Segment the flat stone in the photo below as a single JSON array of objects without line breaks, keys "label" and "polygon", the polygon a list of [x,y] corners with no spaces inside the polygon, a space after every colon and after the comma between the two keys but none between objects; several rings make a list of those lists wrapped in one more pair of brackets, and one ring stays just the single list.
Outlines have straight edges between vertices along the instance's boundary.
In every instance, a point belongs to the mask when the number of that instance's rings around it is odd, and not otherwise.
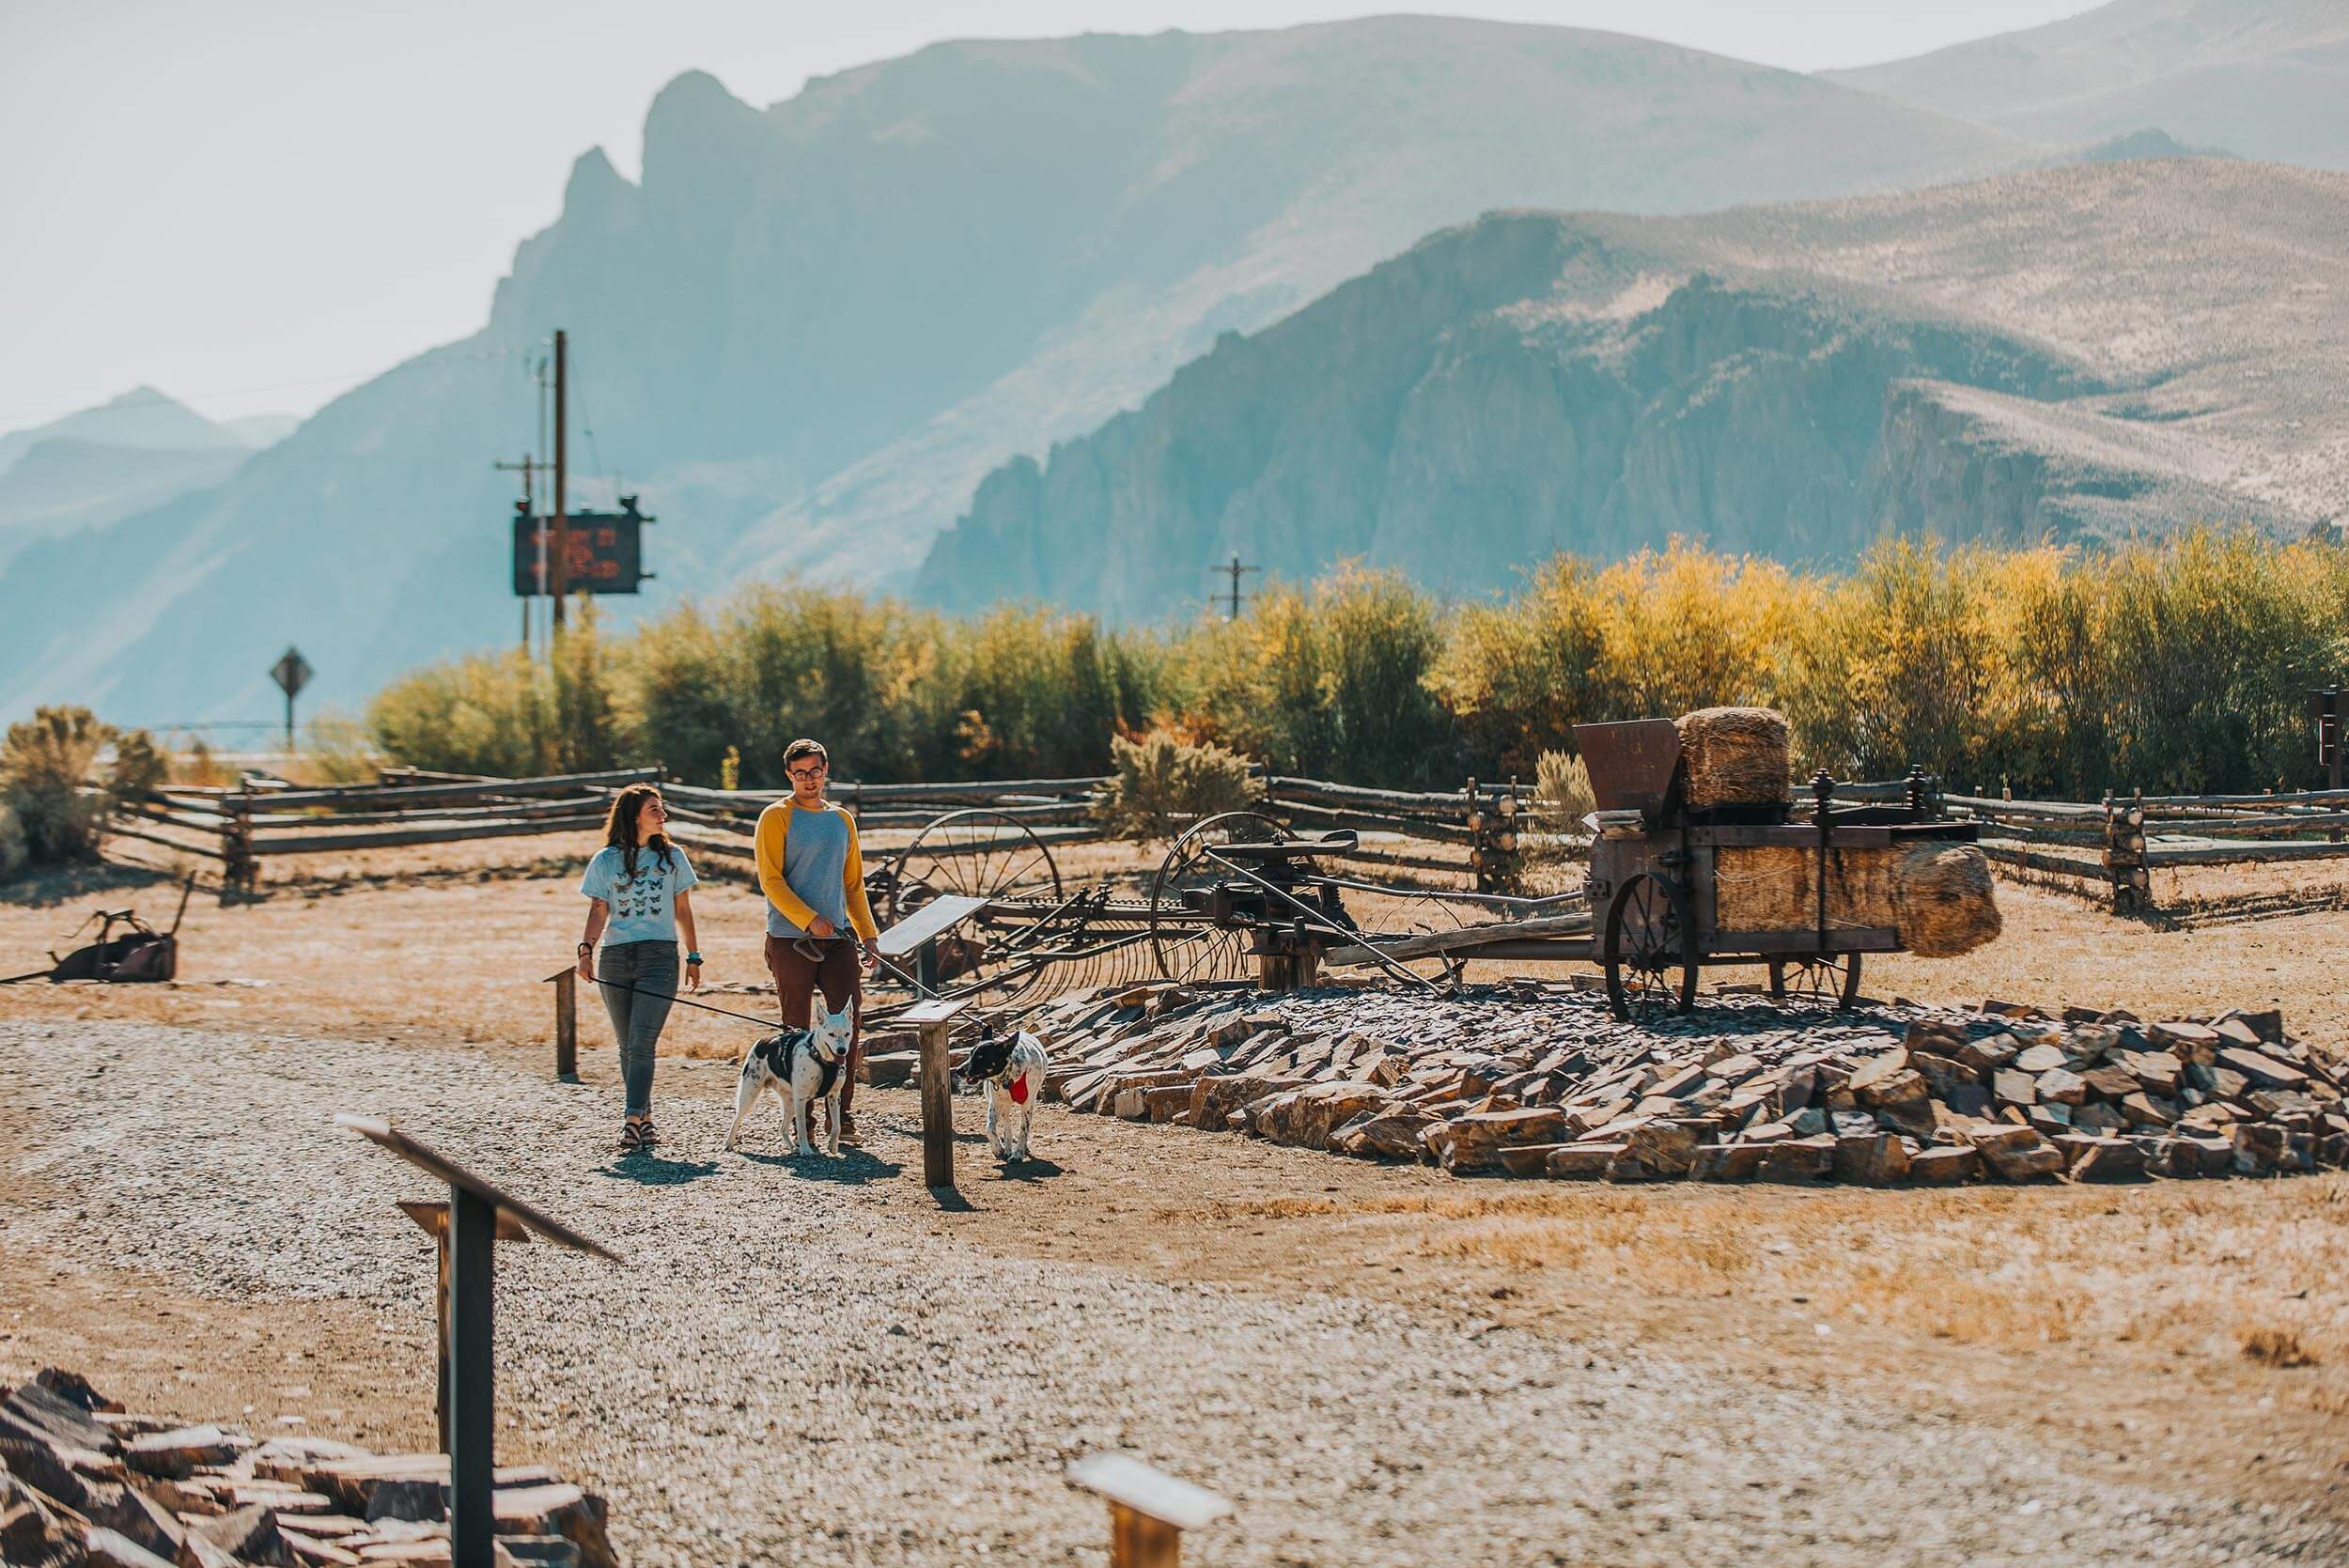
[{"label": "flat stone", "polygon": [[2017,1067],[1998,1071],[1994,1077],[1993,1093],[1999,1102],[2027,1107],[2037,1102],[2037,1080],[2035,1076]]},{"label": "flat stone", "polygon": [[2252,1082],[2264,1087],[2301,1089],[2309,1082],[2309,1075],[2300,1069],[2258,1050],[2236,1047],[2220,1049],[2217,1053],[2217,1065],[2241,1073]]},{"label": "flat stone", "polygon": [[2052,1069],[2064,1067],[2068,1061],[2067,1055],[2060,1047],[2048,1044],[2039,1044],[2023,1050],[2015,1059],[2014,1066],[2021,1071],[2036,1076]]},{"label": "flat stone", "polygon": [[1857,1097],[1871,1089],[1907,1071],[1908,1062],[1906,1049],[1896,1047],[1854,1068],[1844,1085]]},{"label": "flat stone", "polygon": [[135,1437],[123,1445],[123,1457],[132,1467],[148,1475],[183,1477],[199,1466],[226,1464],[250,1444],[210,1425],[179,1428]]},{"label": "flat stone", "polygon": [[1970,1146],[1937,1146],[1924,1149],[1910,1157],[1907,1176],[1916,1185],[1937,1187],[1961,1185],[1975,1173],[1982,1157]]},{"label": "flat stone", "polygon": [[1532,1108],[1461,1116],[1450,1122],[1450,1138],[1441,1157],[1446,1169],[1459,1173],[1493,1169],[1499,1164],[1499,1151],[1516,1144],[1556,1144],[1563,1140],[1565,1130],[1564,1114],[1554,1108]]},{"label": "flat stone", "polygon": [[1740,1182],[1751,1180],[1759,1171],[1770,1148],[1768,1143],[1741,1142],[1735,1144],[1707,1144],[1700,1147],[1689,1172],[1689,1179],[1702,1181]]},{"label": "flat stone", "polygon": [[1831,1173],[1838,1141],[1830,1135],[1822,1134],[1769,1144],[1755,1177],[1764,1182],[1800,1183],[1819,1181]]},{"label": "flat stone", "polygon": [[1624,1159],[1641,1166],[1651,1174],[1665,1176],[1683,1176],[1691,1169],[1699,1143],[1698,1129],[1683,1122],[1658,1120],[1633,1130],[1625,1141]]},{"label": "flat stone", "polygon": [[1551,1152],[1547,1162],[1547,1172],[1550,1177],[1565,1179],[1597,1179],[1605,1173],[1611,1162],[1626,1151],[1623,1143],[1577,1142],[1560,1146]]},{"label": "flat stone", "polygon": [[2177,1120],[2179,1112],[2173,1102],[2139,1092],[2123,1096],[2119,1107],[2121,1114],[2133,1126],[2169,1126]]},{"label": "flat stone", "polygon": [[1879,1132],[1869,1135],[1838,1138],[1831,1165],[1837,1181],[1870,1186],[1890,1186],[1906,1178],[1911,1161],[1901,1140],[1893,1134]]},{"label": "flat stone", "polygon": [[2019,1044],[2010,1033],[2001,1032],[1976,1039],[1971,1039],[1957,1047],[1953,1055],[1985,1079],[1992,1074],[2012,1064],[2022,1049]]},{"label": "flat stone", "polygon": [[2135,1141],[2125,1139],[2101,1138],[2087,1141],[2090,1145],[2072,1161],[2070,1172],[2073,1180],[2082,1182],[2135,1181],[2144,1179],[2148,1172],[2147,1154]]},{"label": "flat stone", "polygon": [[2085,1100],[2088,1094],[2088,1083],[2082,1076],[2061,1066],[2039,1073],[2035,1085],[2036,1098],[2040,1103],[2053,1105],[2077,1105]]}]

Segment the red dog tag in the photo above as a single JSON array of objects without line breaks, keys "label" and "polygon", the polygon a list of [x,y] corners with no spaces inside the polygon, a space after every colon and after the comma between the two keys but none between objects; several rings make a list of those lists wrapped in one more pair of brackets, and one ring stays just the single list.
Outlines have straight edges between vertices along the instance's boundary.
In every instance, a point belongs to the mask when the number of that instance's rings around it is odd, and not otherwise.
[{"label": "red dog tag", "polygon": [[1008,1084],[1009,1092],[1016,1104],[1025,1105],[1029,1094],[1029,1082],[1024,1074],[1011,1079]]}]

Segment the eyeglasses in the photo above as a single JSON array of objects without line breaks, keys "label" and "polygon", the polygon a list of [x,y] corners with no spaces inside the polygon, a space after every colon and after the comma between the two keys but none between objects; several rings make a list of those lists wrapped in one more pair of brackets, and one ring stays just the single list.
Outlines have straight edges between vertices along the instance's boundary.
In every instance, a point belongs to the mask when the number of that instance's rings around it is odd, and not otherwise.
[{"label": "eyeglasses", "polygon": [[828,771],[827,765],[818,764],[811,767],[790,768],[786,770],[789,776],[798,780],[809,780],[822,777]]}]

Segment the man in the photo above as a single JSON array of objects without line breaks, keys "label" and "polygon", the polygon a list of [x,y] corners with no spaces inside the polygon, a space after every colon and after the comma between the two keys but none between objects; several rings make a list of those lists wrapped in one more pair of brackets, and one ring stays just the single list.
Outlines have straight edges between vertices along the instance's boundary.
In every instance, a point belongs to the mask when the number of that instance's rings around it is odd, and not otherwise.
[{"label": "man", "polygon": [[[860,970],[868,973],[878,968],[878,932],[863,885],[863,867],[855,825],[846,811],[824,799],[830,762],[823,745],[805,737],[787,746],[783,757],[793,793],[762,812],[754,839],[757,877],[769,904],[764,956],[777,986],[782,1020],[786,1027],[808,1028],[814,992],[820,986],[829,1009],[835,1012],[861,994]],[[844,1074],[839,1099],[842,1141],[856,1141],[855,1125],[849,1112],[863,1049],[860,1026]]]}]

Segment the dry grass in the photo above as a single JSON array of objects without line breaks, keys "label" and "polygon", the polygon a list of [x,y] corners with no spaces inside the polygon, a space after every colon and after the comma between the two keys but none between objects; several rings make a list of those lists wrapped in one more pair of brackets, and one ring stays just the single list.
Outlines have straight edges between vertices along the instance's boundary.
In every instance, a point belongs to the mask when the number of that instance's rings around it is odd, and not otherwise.
[{"label": "dry grass", "polygon": [[2349,1271],[2349,1176],[2263,1183],[2164,1184],[2136,1188],[1989,1188],[1903,1193],[1542,1187],[1486,1195],[1402,1194],[1343,1203],[1318,1199],[1273,1199],[1246,1209],[1266,1219],[1342,1218],[1353,1228],[1392,1237],[1423,1258],[1468,1262],[1655,1296],[1737,1296],[1789,1301],[1905,1335],[2009,1349],[2089,1338],[2199,1358],[2242,1353],[2278,1368],[2349,1359],[2349,1307],[2328,1284]]}]

